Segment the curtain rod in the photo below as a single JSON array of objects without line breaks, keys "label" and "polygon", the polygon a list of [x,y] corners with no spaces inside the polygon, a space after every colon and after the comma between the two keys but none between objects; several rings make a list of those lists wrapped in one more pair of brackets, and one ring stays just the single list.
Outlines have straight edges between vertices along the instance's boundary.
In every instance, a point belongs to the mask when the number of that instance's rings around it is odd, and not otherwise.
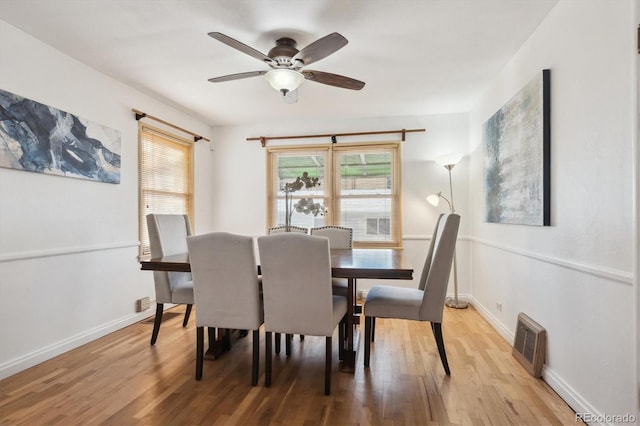
[{"label": "curtain rod", "polygon": [[343,133],[324,134],[304,135],[290,136],[254,137],[246,138],[247,141],[260,141],[262,147],[266,147],[266,141],[269,140],[297,139],[310,138],[319,138],[330,137],[332,143],[337,143],[336,137],[341,136],[377,135],[380,134],[402,134],[402,141],[405,141],[406,133],[419,132],[425,132],[425,129],[402,129],[400,130],[374,131],[363,132]]},{"label": "curtain rod", "polygon": [[136,121],[138,121],[144,118],[148,118],[166,125],[183,132],[190,135],[194,137],[194,142],[203,141],[209,142],[210,140],[190,131],[168,122],[158,118],[135,109],[132,109],[132,112],[134,112]]}]

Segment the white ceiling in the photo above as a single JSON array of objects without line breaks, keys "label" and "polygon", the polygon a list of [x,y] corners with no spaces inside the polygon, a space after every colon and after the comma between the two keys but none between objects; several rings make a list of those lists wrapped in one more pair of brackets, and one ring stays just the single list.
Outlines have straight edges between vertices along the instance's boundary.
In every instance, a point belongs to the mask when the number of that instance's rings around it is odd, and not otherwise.
[{"label": "white ceiling", "polygon": [[[228,125],[286,119],[369,117],[467,112],[477,98],[549,12],[558,0],[84,0],[0,0],[0,18],[74,58],[118,80],[202,118],[210,125]],[[286,36],[296,39],[299,49],[332,32],[339,32],[350,41],[345,47],[307,68],[344,75],[366,82],[363,91],[352,91],[307,81],[299,88],[299,103],[286,105],[262,77],[211,84],[208,78],[229,74],[268,69],[265,64],[208,36],[213,31],[221,32],[266,54],[278,38]]]}]

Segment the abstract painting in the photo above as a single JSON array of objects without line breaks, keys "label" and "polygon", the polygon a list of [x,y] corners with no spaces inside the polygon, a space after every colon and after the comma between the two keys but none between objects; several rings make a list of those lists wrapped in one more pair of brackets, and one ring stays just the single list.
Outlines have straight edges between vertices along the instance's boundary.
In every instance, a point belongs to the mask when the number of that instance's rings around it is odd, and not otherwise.
[{"label": "abstract painting", "polygon": [[485,221],[492,223],[519,224],[543,226],[550,226],[550,70],[543,70],[483,124],[485,201]]},{"label": "abstract painting", "polygon": [[120,169],[121,135],[119,131],[0,89],[0,167],[113,183],[120,183]]}]

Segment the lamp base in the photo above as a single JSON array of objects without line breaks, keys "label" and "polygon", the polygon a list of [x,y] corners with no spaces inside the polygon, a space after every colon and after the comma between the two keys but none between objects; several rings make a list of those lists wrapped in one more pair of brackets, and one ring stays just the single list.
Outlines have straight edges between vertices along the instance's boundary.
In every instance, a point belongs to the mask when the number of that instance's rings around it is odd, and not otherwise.
[{"label": "lamp base", "polygon": [[468,302],[465,302],[458,300],[457,304],[455,300],[455,299],[450,297],[446,297],[445,302],[446,306],[453,308],[460,309],[464,309],[468,307]]}]

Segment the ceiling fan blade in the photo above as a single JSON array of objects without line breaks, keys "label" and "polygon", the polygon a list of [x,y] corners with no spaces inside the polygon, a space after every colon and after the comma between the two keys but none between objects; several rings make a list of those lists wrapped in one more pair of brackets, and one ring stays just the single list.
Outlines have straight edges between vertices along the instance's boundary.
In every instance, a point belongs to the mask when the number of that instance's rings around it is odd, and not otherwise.
[{"label": "ceiling fan blade", "polygon": [[351,78],[331,73],[312,70],[304,70],[302,73],[306,79],[312,81],[341,88],[356,90],[361,90],[365,86],[364,82]]},{"label": "ceiling fan blade", "polygon": [[239,73],[234,74],[217,77],[208,79],[209,82],[217,83],[218,82],[223,82],[241,79],[259,76],[263,75],[267,73],[267,71],[253,71],[249,72]]},{"label": "ceiling fan blade", "polygon": [[298,89],[291,91],[287,91],[283,96],[283,101],[288,104],[290,104],[297,103],[298,99]]},{"label": "ceiling fan blade", "polygon": [[259,51],[228,36],[224,34],[217,32],[211,32],[207,34],[213,38],[231,47],[236,49],[257,59],[266,63],[270,64],[274,62],[271,58]]},{"label": "ceiling fan blade", "polygon": [[298,52],[291,60],[292,64],[297,60],[302,61],[305,66],[315,62],[328,56],[343,47],[348,43],[348,40],[340,34],[337,31],[315,41]]}]

